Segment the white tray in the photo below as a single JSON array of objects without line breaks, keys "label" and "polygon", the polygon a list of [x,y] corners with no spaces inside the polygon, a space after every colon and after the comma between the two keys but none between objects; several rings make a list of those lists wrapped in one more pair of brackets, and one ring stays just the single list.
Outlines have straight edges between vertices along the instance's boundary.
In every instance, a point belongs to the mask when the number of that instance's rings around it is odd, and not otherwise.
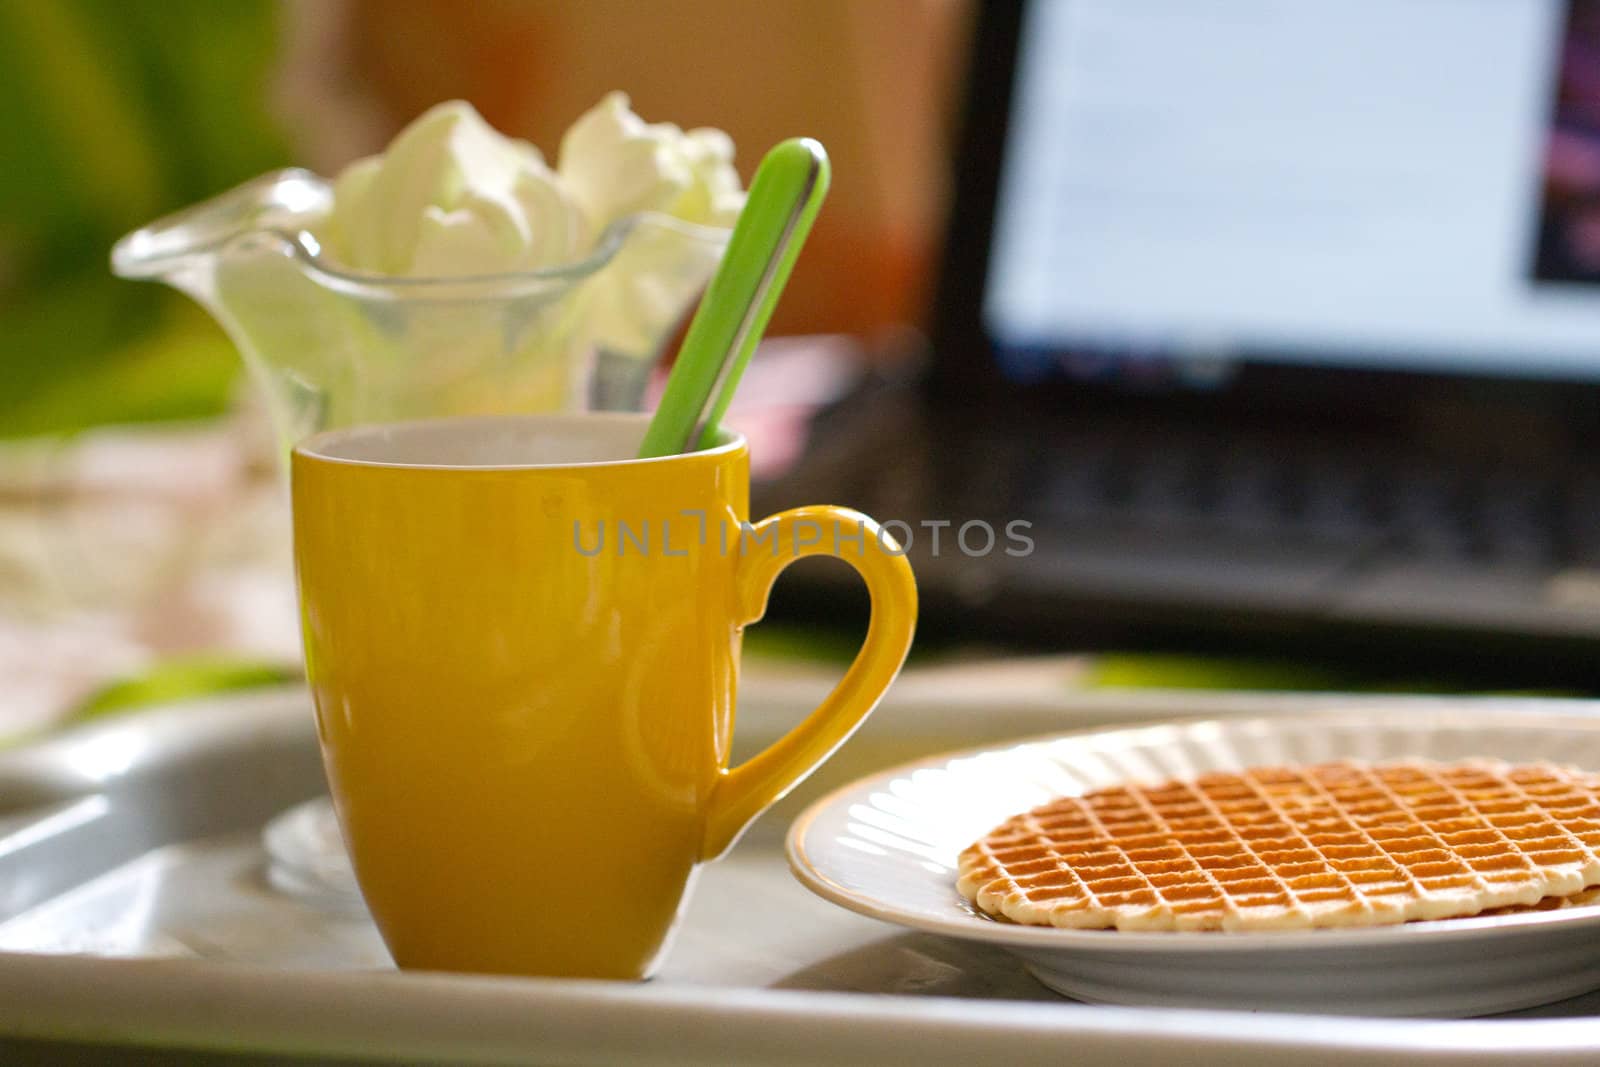
[{"label": "white tray", "polygon": [[[815,781],[760,821],[730,857],[705,871],[661,977],[644,985],[394,973],[368,921],[321,911],[276,892],[265,879],[258,830],[273,814],[321,789],[307,697],[295,688],[180,706],[94,726],[0,755],[0,1033],[18,1038],[330,1056],[380,1056],[449,1062],[665,1063],[1096,1063],[1382,1063],[1422,1054],[1450,1063],[1600,1063],[1600,995],[1505,1017],[1475,1021],[1347,1019],[1225,1011],[1118,1008],[1075,1004],[1043,989],[1000,949],[900,929],[846,912],[806,893],[785,870],[781,833],[799,806],[858,775],[935,752],[1016,736],[1166,718],[1357,708],[1402,715],[1425,709],[1509,713],[1536,708],[1596,716],[1600,706],[1586,702],[1206,694],[1070,695],[1050,668],[913,676]],[[740,745],[748,750],[776,735],[817,696],[815,679],[749,686],[741,706]]]}]

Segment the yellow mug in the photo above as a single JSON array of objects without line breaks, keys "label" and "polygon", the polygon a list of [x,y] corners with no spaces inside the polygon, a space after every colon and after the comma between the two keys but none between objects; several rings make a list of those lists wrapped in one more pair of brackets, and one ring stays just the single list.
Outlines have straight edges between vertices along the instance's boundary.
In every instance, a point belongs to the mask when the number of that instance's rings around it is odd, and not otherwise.
[{"label": "yellow mug", "polygon": [[[731,433],[710,449],[656,459],[633,459],[647,421],[634,415],[555,415],[431,420],[330,432],[303,441],[291,456],[295,553],[308,673],[330,789],[363,895],[393,957],[401,967],[531,975],[645,978],[660,955],[697,864],[722,854],[756,816],[814,769],[859,725],[893,681],[911,645],[916,615],[915,580],[899,546],[866,516],[838,507],[800,507],[749,525],[747,444]],[[776,575],[797,557],[833,553],[859,570],[873,598],[870,630],[856,659],[828,699],[777,743],[737,767],[728,766],[742,628],[760,618]]]}]

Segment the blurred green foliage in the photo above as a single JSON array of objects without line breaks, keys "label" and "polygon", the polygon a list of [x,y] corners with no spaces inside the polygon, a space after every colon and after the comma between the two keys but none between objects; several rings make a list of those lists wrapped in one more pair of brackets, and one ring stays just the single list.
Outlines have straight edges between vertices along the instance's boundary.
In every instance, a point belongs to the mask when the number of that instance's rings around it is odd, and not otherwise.
[{"label": "blurred green foliage", "polygon": [[268,114],[268,96],[279,43],[280,4],[262,0],[0,0],[0,204],[0,436],[67,431],[98,423],[201,415],[221,409],[238,368],[230,345],[204,314],[162,286],[118,280],[109,273],[108,249],[120,235],[157,217],[288,162],[285,143]]},{"label": "blurred green foliage", "polygon": [[128,711],[221,693],[272,685],[282,685],[302,681],[301,671],[270,663],[214,657],[197,657],[169,660],[139,675],[109,684],[92,694],[74,709],[68,721],[76,724]]}]

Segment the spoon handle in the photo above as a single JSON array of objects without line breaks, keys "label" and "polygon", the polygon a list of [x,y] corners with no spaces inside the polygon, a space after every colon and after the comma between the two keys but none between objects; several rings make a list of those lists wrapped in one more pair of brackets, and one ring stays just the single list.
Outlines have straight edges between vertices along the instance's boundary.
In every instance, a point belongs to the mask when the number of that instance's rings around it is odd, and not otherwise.
[{"label": "spoon handle", "polygon": [[714,443],[716,432],[744,370],[767,325],[827,191],[832,173],[823,145],[808,137],[783,141],[764,157],[753,179],[724,256],[695,313],[657,409],[640,447],[639,458],[676,454]]}]

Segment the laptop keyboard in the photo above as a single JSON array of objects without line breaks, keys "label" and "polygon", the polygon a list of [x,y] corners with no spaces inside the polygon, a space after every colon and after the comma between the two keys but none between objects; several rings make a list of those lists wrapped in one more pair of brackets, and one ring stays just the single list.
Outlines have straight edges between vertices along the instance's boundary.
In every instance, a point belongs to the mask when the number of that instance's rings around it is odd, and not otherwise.
[{"label": "laptop keyboard", "polygon": [[[1003,433],[946,414],[933,421],[914,404],[880,396],[837,408],[814,434],[804,462],[781,479],[756,486],[756,512],[770,511],[811,500],[846,501],[884,520],[955,525],[979,518],[999,527],[1016,519],[1031,520],[1035,550],[1018,559],[999,553],[980,558],[933,546],[932,532],[919,530],[910,554],[926,595],[959,604],[964,626],[1018,617],[1083,625],[1122,617],[1201,626],[1285,623],[1420,627],[1600,640],[1600,466],[1559,470],[1448,461],[1355,440],[1320,440],[1290,433],[1225,439],[1205,432],[1111,421],[1062,430],[1063,419],[1018,420]],[[827,603],[852,579],[843,568],[821,568],[806,579]]]},{"label": "laptop keyboard", "polygon": [[[1127,438],[1086,436],[1013,458],[987,455],[986,500],[976,500],[958,466],[946,471],[966,484],[962,501],[975,514],[996,514],[995,485],[1013,485],[1012,511],[1045,525],[1105,524],[1238,538],[1367,545],[1372,550],[1412,558],[1541,568],[1600,561],[1600,473],[1566,477],[1504,468],[1472,469],[1433,461],[1348,450],[1314,452],[1262,442],[1218,448],[1188,440],[1154,443]],[[1011,478],[1004,469],[1013,463],[1022,464]]]}]

